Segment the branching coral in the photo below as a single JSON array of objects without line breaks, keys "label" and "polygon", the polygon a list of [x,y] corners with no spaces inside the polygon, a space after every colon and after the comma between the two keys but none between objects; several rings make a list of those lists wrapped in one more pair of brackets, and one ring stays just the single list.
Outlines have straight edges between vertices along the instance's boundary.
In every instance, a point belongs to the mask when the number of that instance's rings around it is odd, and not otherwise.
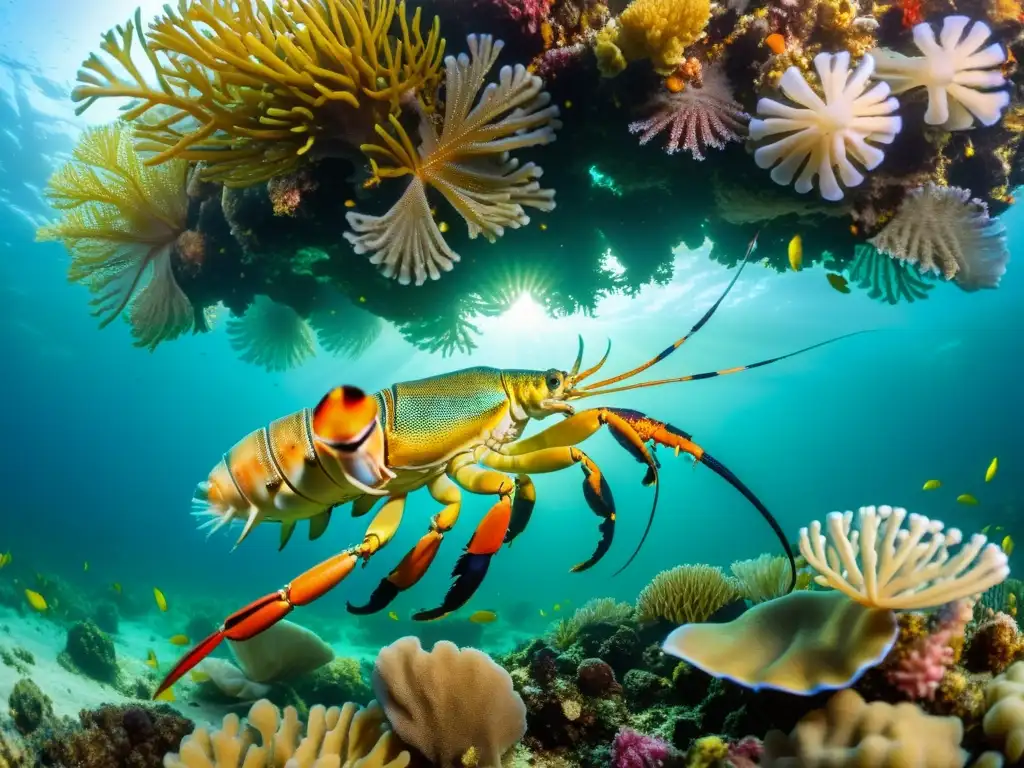
[{"label": "branching coral", "polygon": [[821,532],[821,524],[817,521],[800,530],[800,552],[818,573],[817,584],[838,590],[854,601],[866,606],[893,610],[926,609],[978,594],[1006,579],[1009,573],[1008,559],[998,546],[988,543],[984,535],[976,534],[953,555],[949,549],[962,543],[962,533],[954,527],[943,533],[943,524],[918,514],[907,515],[906,509],[883,506],[861,507],[857,514],[859,530],[852,530],[854,512],[832,512],[827,516],[828,540]]},{"label": "branching coral", "polygon": [[417,150],[400,122],[391,115],[392,136],[382,125],[375,128],[383,144],[363,144],[363,152],[384,160],[384,167],[372,160],[375,175],[383,178],[412,177],[401,199],[382,217],[350,212],[346,216],[354,232],[344,234],[358,254],[371,254],[371,263],[380,265],[384,274],[406,284],[421,285],[428,279],[436,280],[460,258],[449,246],[432,216],[426,193],[428,184],[438,190],[466,221],[471,240],[481,234],[493,243],[507,228],[518,228],[530,222],[523,205],[550,212],[555,206],[553,190],[542,190],[537,180],[543,171],[532,162],[522,165],[508,155],[512,150],[551,143],[559,126],[557,106],[553,106],[540,78],[530,74],[522,65],[501,68],[497,82],[482,87],[504,44],[488,35],[467,37],[470,54],[446,58],[445,112],[440,134],[428,115],[421,116],[419,128],[421,143]]},{"label": "branching coral", "polygon": [[291,768],[311,768],[330,765],[340,768],[405,768],[410,762],[410,754],[387,726],[381,708],[374,703],[363,709],[352,703],[328,709],[319,704],[311,708],[304,736],[295,708],[286,706],[283,718],[271,701],[260,699],[249,710],[248,723],[259,735],[259,744],[254,744],[250,729],[243,730],[236,714],[225,715],[221,730],[211,733],[201,727],[182,740],[179,753],[166,754],[163,764],[168,768],[271,768],[276,765]]},{"label": "branching coral", "polygon": [[[709,0],[632,0],[620,16],[606,27],[598,37],[598,45],[612,46],[620,52],[616,58],[621,58],[623,68],[627,62],[648,58],[657,72],[668,75],[685,60],[684,50],[699,39],[710,19],[711,5]],[[613,70],[606,74],[617,74]]]},{"label": "branching coral", "polygon": [[875,236],[869,240],[872,245],[896,259],[916,265],[920,270],[939,272],[948,280],[955,280],[958,286],[968,291],[997,287],[1008,263],[1009,255],[1004,227],[1000,222],[989,217],[986,204],[980,200],[971,198],[970,190],[953,187],[942,187],[929,183],[907,194],[895,217]]},{"label": "branching coral", "polygon": [[735,580],[726,577],[720,569],[706,565],[683,565],[658,573],[639,595],[636,608],[637,620],[643,622],[663,620],[678,624],[704,621],[717,611],[740,597],[740,590]]},{"label": "branching coral", "polygon": [[746,123],[749,117],[733,99],[725,73],[718,66],[704,69],[701,87],[691,84],[677,92],[662,91],[652,102],[653,115],[647,119],[631,123],[629,129],[631,133],[641,133],[639,142],[642,146],[669,127],[670,131],[666,152],[672,154],[679,152],[682,139],[682,149],[690,152],[695,160],[704,160],[704,151],[709,147],[721,149],[730,141],[740,141],[746,132]]},{"label": "branching coral", "polygon": [[896,99],[889,97],[889,87],[884,83],[869,84],[874,68],[874,60],[866,55],[851,74],[849,52],[818,54],[814,61],[824,98],[815,93],[798,67],[789,67],[779,82],[783,94],[796,106],[767,98],[759,99],[756,118],[750,121],[749,134],[754,141],[781,136],[755,150],[755,161],[760,168],[772,168],[771,177],[777,184],[788,185],[796,177],[795,190],[801,193],[810,192],[817,176],[820,193],[824,199],[834,201],[842,199],[845,193],[837,180],[835,170],[846,187],[858,186],[865,177],[851,161],[851,157],[870,172],[884,160],[884,152],[876,145],[891,143],[902,126],[901,119],[894,114],[898,106]]},{"label": "branching coral", "polygon": [[964,130],[973,126],[975,120],[988,127],[998,122],[1011,99],[1007,90],[991,90],[1001,88],[1007,83],[999,69],[1007,60],[1005,48],[994,42],[983,48],[993,33],[985,23],[977,21],[967,30],[970,18],[953,14],[944,18],[938,41],[930,22],[919,23],[912,30],[915,45],[923,55],[919,57],[908,57],[886,49],[879,49],[872,52],[877,64],[877,77],[889,83],[894,94],[899,94],[923,87],[927,91],[928,105],[924,117],[926,123],[940,125],[949,130]]},{"label": "branching coral", "polygon": [[[171,158],[205,162],[204,177],[243,187],[294,169],[312,148],[327,152],[334,140],[354,147],[364,140],[373,124],[399,111],[402,98],[421,91],[431,96],[438,81],[443,47],[437,18],[425,38],[421,35],[419,10],[408,20],[404,0],[396,7],[395,0],[311,0],[272,4],[259,0],[179,0],[176,13],[169,4],[144,35],[140,16],[107,33],[100,48],[119,65],[124,74],[93,53],[82,66],[72,98],[80,103],[79,114],[100,98],[117,97],[133,100],[122,117],[130,121],[139,119],[140,147],[156,154],[146,162],[155,165]],[[149,84],[131,57],[135,37],[156,74],[156,85]],[[389,35],[395,20],[402,32],[397,39]]]},{"label": "branching coral", "polygon": [[306,321],[290,307],[258,295],[243,317],[233,317],[228,320],[227,329],[232,347],[244,361],[261,366],[272,372],[288,370],[305,362],[315,354],[315,342],[313,333]]},{"label": "branching coral", "polygon": [[193,328],[193,307],[174,277],[172,259],[177,238],[186,230],[188,164],[179,160],[154,168],[146,167],[133,146],[130,127],[121,121],[86,131],[74,151],[73,158],[52,175],[46,193],[51,205],[64,213],[60,220],[38,229],[37,240],[61,240],[72,256],[68,280],[85,284],[93,294],[94,315],[99,317],[103,328],[127,309],[136,345],[154,349],[160,342],[172,339]]}]

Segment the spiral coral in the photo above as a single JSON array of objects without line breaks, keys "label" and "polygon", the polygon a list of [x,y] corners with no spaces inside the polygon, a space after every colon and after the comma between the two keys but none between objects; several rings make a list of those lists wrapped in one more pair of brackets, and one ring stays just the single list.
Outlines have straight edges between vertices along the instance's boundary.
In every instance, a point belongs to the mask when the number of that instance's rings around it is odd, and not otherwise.
[{"label": "spiral coral", "polygon": [[756,118],[749,123],[750,138],[759,141],[783,135],[755,150],[755,161],[760,168],[772,168],[771,177],[777,184],[788,185],[796,177],[795,190],[801,193],[810,192],[817,175],[819,191],[824,199],[836,202],[845,196],[834,169],[846,187],[856,187],[866,178],[851,161],[851,157],[868,171],[875,169],[884,160],[884,153],[877,145],[891,143],[902,128],[901,119],[893,114],[899,106],[895,98],[889,98],[889,86],[884,83],[870,84],[875,60],[866,55],[851,74],[849,52],[834,54],[819,53],[813,60],[825,98],[816,94],[798,67],[788,68],[778,83],[783,93],[793,103],[787,104],[768,98],[759,99]]},{"label": "spiral coral", "polygon": [[928,105],[924,117],[926,123],[942,126],[948,130],[963,130],[974,126],[975,119],[983,125],[990,126],[998,122],[1010,101],[1009,92],[999,89],[1007,83],[999,69],[1006,61],[1006,51],[995,41],[982,49],[992,32],[984,22],[977,21],[967,30],[970,18],[953,14],[944,18],[938,41],[931,25],[927,22],[916,25],[912,32],[915,45],[924,54],[920,57],[908,57],[882,48],[872,52],[877,64],[877,77],[889,83],[895,95],[921,88],[927,91]]},{"label": "spiral coral", "polygon": [[677,624],[683,624],[704,621],[721,608],[740,597],[739,587],[735,581],[727,577],[720,569],[706,565],[683,565],[657,574],[639,595],[636,608],[638,621],[645,622],[663,620]]}]

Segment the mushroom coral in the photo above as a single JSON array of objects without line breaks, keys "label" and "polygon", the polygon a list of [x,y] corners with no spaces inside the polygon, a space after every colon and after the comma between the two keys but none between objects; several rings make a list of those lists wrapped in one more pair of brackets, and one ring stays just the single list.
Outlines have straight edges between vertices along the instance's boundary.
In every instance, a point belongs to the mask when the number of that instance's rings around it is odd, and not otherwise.
[{"label": "mushroom coral", "polygon": [[[133,20],[105,34],[101,49],[123,69],[122,74],[94,53],[83,64],[72,96],[79,114],[101,98],[119,97],[132,100],[122,116],[126,121],[138,121],[136,129],[141,149],[155,153],[146,164],[155,165],[173,158],[205,163],[203,177],[233,186],[246,186],[295,169],[314,146],[319,154],[338,152],[338,143],[353,148],[371,134],[373,125],[400,111],[402,101],[411,92],[431,99],[439,79],[444,46],[436,17],[425,39],[420,30],[420,9],[408,20],[404,0],[396,7],[395,0],[309,0],[271,4],[262,0],[179,0],[176,13],[169,4],[144,33],[139,10]],[[156,74],[156,85],[149,84],[131,57],[135,37]],[[395,20],[402,34],[396,39],[388,35]]]},{"label": "mushroom coral", "polygon": [[806,194],[813,188],[816,175],[821,196],[826,200],[837,201],[845,197],[834,170],[847,188],[863,183],[864,176],[851,161],[851,157],[870,172],[884,160],[884,152],[876,145],[891,143],[903,125],[895,114],[898,104],[895,98],[889,98],[889,87],[884,83],[869,84],[875,67],[871,56],[865,56],[851,74],[849,52],[834,54],[818,53],[814,60],[824,98],[814,91],[798,67],[789,67],[779,81],[782,92],[793,104],[762,97],[757,104],[757,117],[749,123],[749,135],[754,141],[773,140],[754,151],[755,163],[762,168],[772,168],[771,177],[777,184],[788,185],[796,178],[795,191]]},{"label": "mushroom coral", "polygon": [[93,295],[94,316],[100,317],[100,328],[105,327],[126,310],[136,345],[153,349],[162,341],[173,339],[194,327],[194,309],[175,279],[172,260],[178,238],[186,232],[188,163],[177,159],[155,168],[147,167],[133,145],[130,127],[124,121],[88,129],[82,136],[70,160],[52,175],[45,193],[49,202],[63,217],[37,230],[37,241],[61,240],[71,255],[68,280],[86,285]]},{"label": "mushroom coral", "polygon": [[412,177],[403,195],[382,217],[352,212],[346,217],[354,232],[344,233],[358,254],[371,254],[370,262],[381,266],[384,275],[405,284],[438,279],[442,271],[450,271],[460,257],[447,244],[431,213],[426,191],[428,184],[438,190],[466,221],[471,240],[481,234],[492,242],[504,234],[505,227],[518,228],[530,222],[523,205],[546,211],[554,210],[554,191],[541,189],[538,182],[543,170],[532,162],[521,165],[507,154],[513,150],[554,142],[558,110],[543,87],[543,81],[520,66],[501,68],[497,82],[483,87],[485,78],[504,46],[489,35],[467,37],[470,54],[446,58],[445,114],[439,134],[430,116],[422,114],[419,126],[421,145],[416,149],[403,126],[394,114],[389,118],[394,137],[380,124],[375,128],[382,143],[362,145],[364,153],[384,159],[383,167],[371,158],[375,175],[380,178]]}]

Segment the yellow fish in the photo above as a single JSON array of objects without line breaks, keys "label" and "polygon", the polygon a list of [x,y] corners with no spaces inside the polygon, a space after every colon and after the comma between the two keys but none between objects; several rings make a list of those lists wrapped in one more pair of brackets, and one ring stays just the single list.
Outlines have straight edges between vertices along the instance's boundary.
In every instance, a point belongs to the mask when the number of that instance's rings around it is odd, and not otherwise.
[{"label": "yellow fish", "polygon": [[0,554],[0,569],[1,569],[10,563],[12,559],[12,556],[10,552],[4,554]]},{"label": "yellow fish", "polygon": [[826,277],[830,285],[837,291],[844,294],[849,294],[850,290],[848,286],[848,281],[843,275],[834,273],[827,273]]},{"label": "yellow fish", "polygon": [[190,644],[189,638],[183,634],[176,634],[169,639],[169,641],[172,645],[181,646],[186,646]]},{"label": "yellow fish", "polygon": [[39,612],[46,611],[48,606],[43,596],[37,592],[29,589],[25,589],[24,593],[29,604],[33,609]]},{"label": "yellow fish", "polygon": [[546,231],[548,227],[546,223],[540,223],[539,227],[541,231]]},{"label": "yellow fish", "polygon": [[570,100],[566,100],[564,103],[564,107],[567,109],[571,109],[574,103]]},{"label": "yellow fish", "polygon": [[89,562],[87,561],[84,562],[83,571],[87,572],[89,569]]},{"label": "yellow fish", "polygon": [[980,531],[982,535],[988,536],[1003,530],[1003,526],[991,524],[983,527]]},{"label": "yellow fish", "polygon": [[561,609],[561,605],[557,603],[553,605],[553,611],[560,611]]},{"label": "yellow fish", "polygon": [[344,202],[345,207],[350,209],[355,207],[356,205],[356,201],[352,199],[346,199]]},{"label": "yellow fish", "polygon": [[978,505],[978,501],[973,495],[969,494],[961,494],[956,499],[959,503],[967,505]]},{"label": "yellow fish", "polygon": [[985,482],[990,482],[995,476],[998,470],[998,457],[992,459],[992,460],[986,471],[985,478]]},{"label": "yellow fish", "polygon": [[387,614],[389,618],[395,621],[399,621],[399,616],[395,611],[391,611]]},{"label": "yellow fish", "polygon": [[539,614],[541,617],[545,617],[546,616],[546,612],[542,609],[539,609]]},{"label": "yellow fish", "polygon": [[152,668],[156,669],[158,666],[158,662],[157,657],[154,651],[150,649],[147,654],[146,665]]},{"label": "yellow fish", "polygon": [[479,610],[468,616],[468,621],[479,624],[486,624],[491,623],[497,620],[497,615],[495,612],[488,610]]},{"label": "yellow fish", "polygon": [[209,674],[199,670],[193,669],[190,673],[190,678],[193,682],[198,683],[202,683],[210,681],[211,678]]},{"label": "yellow fish", "polygon": [[158,701],[171,702],[177,701],[173,691],[173,689],[169,688],[154,698]]},{"label": "yellow fish", "polygon": [[928,491],[940,488],[941,486],[941,481],[933,479],[925,482],[923,486],[923,491]]},{"label": "yellow fish", "polygon": [[1003,539],[1001,543],[1001,548],[1003,552],[1007,555],[1007,557],[1011,556],[1014,548],[1014,543],[1012,538],[1010,535],[1006,535]]},{"label": "yellow fish", "polygon": [[1007,604],[1009,608],[1009,611],[1012,616],[1016,616],[1017,610],[1017,598],[1015,593],[1011,592],[1008,596],[1007,600]]},{"label": "yellow fish", "polygon": [[792,238],[788,245],[788,258],[790,266],[793,271],[800,271],[802,267],[802,258],[803,254],[802,245],[802,237],[798,234]]},{"label": "yellow fish", "polygon": [[441,221],[438,226],[439,231],[443,234],[448,232],[449,226],[447,222]]},{"label": "yellow fish", "polygon": [[120,583],[116,582],[112,584],[112,588],[116,593],[121,594],[122,592],[122,587]]},{"label": "yellow fish", "polygon": [[168,606],[167,601],[164,595],[161,590],[157,588],[153,588],[153,591],[156,603],[160,611],[165,612],[168,610]]}]

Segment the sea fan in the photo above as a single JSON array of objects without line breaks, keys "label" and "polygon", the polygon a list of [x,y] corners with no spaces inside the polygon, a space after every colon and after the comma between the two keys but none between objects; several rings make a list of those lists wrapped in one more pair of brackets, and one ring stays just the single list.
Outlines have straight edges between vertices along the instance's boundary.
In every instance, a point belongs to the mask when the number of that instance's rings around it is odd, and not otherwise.
[{"label": "sea fan", "polygon": [[870,298],[894,305],[905,299],[908,303],[927,298],[928,293],[934,286],[923,278],[913,264],[893,258],[869,244],[856,245],[854,259],[848,270],[849,280],[856,283],[858,288],[866,289]]},{"label": "sea fan", "polygon": [[291,308],[263,296],[257,296],[243,317],[231,317],[226,325],[232,348],[237,352],[242,360],[262,367],[271,372],[284,371],[302,364],[315,354],[315,345],[313,333],[306,321]]},{"label": "sea fan", "polygon": [[709,146],[721,150],[729,141],[741,141],[746,132],[746,126],[749,116],[733,99],[727,78],[719,67],[711,67],[704,71],[701,88],[691,85],[676,93],[665,92],[658,95],[650,104],[655,112],[648,119],[631,123],[628,130],[632,133],[642,133],[638,142],[643,145],[670,127],[669,139],[665,149],[668,154],[674,154],[682,149],[690,152],[695,160],[704,160],[704,152]]},{"label": "sea fan", "polygon": [[314,329],[321,347],[331,354],[355,359],[362,355],[378,338],[383,327],[383,321],[375,315],[359,307],[343,294],[332,290],[325,290],[317,299],[315,307],[309,318],[309,324]]},{"label": "sea fan", "polygon": [[441,352],[442,357],[448,357],[456,352],[469,353],[478,347],[474,337],[480,335],[480,329],[468,320],[466,315],[458,311],[428,319],[405,323],[398,326],[398,330],[406,340],[421,350],[431,353]]}]

